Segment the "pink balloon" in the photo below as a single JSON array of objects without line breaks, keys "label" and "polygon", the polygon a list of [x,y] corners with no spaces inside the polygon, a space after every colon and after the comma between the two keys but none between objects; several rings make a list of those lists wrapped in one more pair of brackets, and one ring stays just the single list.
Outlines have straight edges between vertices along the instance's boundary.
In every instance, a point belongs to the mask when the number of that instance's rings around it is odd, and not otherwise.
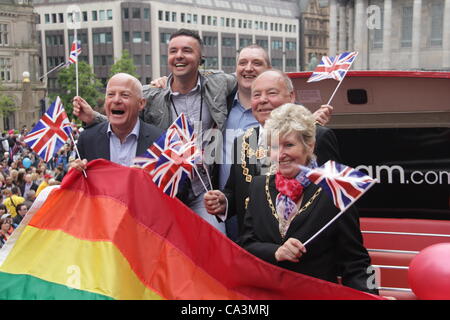
[{"label": "pink balloon", "polygon": [[450,300],[450,243],[438,243],[430,246],[424,249],[414,257],[409,266],[408,277],[409,284],[414,293],[419,299],[428,300]]}]

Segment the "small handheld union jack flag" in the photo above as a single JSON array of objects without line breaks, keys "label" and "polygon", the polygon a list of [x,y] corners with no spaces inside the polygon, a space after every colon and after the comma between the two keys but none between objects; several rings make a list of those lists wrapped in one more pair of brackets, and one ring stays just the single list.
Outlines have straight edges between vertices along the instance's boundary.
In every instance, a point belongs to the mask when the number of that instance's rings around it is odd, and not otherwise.
[{"label": "small handheld union jack flag", "polygon": [[154,144],[149,147],[144,155],[135,158],[134,163],[149,173],[155,183],[160,189],[171,197],[175,197],[181,184],[188,178],[190,178],[194,169],[196,163],[200,156],[199,150],[196,145],[196,135],[193,129],[189,124],[183,112],[168,129],[165,133],[164,132]]},{"label": "small handheld union jack flag", "polygon": [[72,131],[71,124],[69,120],[59,97],[57,97],[55,101],[44,114],[35,126],[24,139],[24,142],[38,154],[44,161],[48,162],[53,156],[65,143],[69,138]]},{"label": "small handheld union jack flag", "polygon": [[314,169],[307,168],[302,166],[302,170],[307,170],[306,177],[313,183],[322,187],[322,189],[328,193],[333,201],[335,206],[341,210],[344,210],[357,200],[360,196],[370,188],[377,180],[370,177],[359,171],[345,165],[337,163],[334,161],[330,160],[321,167]]},{"label": "small handheld union jack flag", "polygon": [[78,62],[78,57],[81,53],[81,47],[78,40],[74,40],[71,46],[71,50],[70,52],[68,61],[66,65],[67,66]]},{"label": "small handheld union jack flag", "polygon": [[321,167],[313,169],[301,166],[301,170],[306,172],[306,177],[315,184],[320,186],[330,197],[333,201],[334,205],[341,211],[337,215],[305,242],[303,243],[305,246],[330,225],[337,219],[364,193],[378,181],[370,177],[359,171],[347,166],[335,162],[335,161],[330,160]]},{"label": "small handheld union jack flag", "polygon": [[321,62],[317,66],[307,82],[313,82],[320,81],[326,79],[334,79],[340,82],[344,78],[346,73],[351,66],[359,52],[345,52],[334,57],[323,56]]}]

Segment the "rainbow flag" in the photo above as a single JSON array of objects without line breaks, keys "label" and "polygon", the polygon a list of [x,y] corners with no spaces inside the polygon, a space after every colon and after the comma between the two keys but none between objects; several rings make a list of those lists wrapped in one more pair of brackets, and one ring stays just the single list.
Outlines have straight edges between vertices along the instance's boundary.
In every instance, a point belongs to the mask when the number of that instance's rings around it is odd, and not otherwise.
[{"label": "rainbow flag", "polygon": [[124,167],[105,160],[95,160],[88,164],[88,178],[84,178],[80,172],[73,170],[67,175],[61,186],[50,193],[39,209],[27,216],[25,221],[0,251],[0,299],[221,299],[378,299],[378,297],[283,269],[265,262],[250,254],[231,241],[177,200],[169,197],[160,191],[152,181],[150,176],[141,169]]}]

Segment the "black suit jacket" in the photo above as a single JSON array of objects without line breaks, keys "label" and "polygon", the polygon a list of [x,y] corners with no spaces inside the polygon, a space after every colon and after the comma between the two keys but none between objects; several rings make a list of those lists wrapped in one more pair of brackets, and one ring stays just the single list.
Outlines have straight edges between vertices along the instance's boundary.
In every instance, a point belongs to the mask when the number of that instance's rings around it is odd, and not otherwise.
[{"label": "black suit jacket", "polygon": [[[103,159],[110,160],[110,144],[107,132],[109,122],[105,121],[89,127],[80,134],[77,144],[81,159],[86,159],[89,161],[102,158]],[[161,135],[163,131],[153,125],[145,123],[140,120],[140,128],[137,147],[136,151],[136,155],[140,155],[144,153],[149,146]]]},{"label": "black suit jacket", "polygon": [[[25,187],[25,183],[24,183],[20,186],[21,195],[25,198],[26,196],[24,193]],[[30,188],[30,190],[32,190],[37,191],[38,187],[38,185],[37,184],[33,182]]]},{"label": "black suit jacket", "polygon": [[[367,286],[369,276],[368,269],[370,265],[370,258],[367,251],[363,245],[361,232],[359,226],[359,218],[356,210],[351,207],[340,217],[306,246],[307,251],[297,263],[287,261],[277,262],[275,258],[275,252],[286,240],[292,237],[297,239],[304,243],[334,217],[339,212],[323,189],[307,208],[293,219],[284,238],[280,235],[278,222],[270,209],[265,190],[266,176],[259,176],[254,178],[249,188],[249,202],[244,223],[243,232],[238,243],[253,254],[266,261],[290,270],[332,282],[337,282],[337,276],[342,276],[342,283],[355,289],[373,293],[377,293],[376,289],[370,290]],[[304,191],[301,207],[315,194],[319,187],[311,183]],[[276,206],[276,197],[278,193],[275,187],[275,179],[272,175],[269,180],[269,190],[273,205]]]},{"label": "black suit jacket", "polygon": [[[228,210],[227,219],[233,215],[237,215],[238,223],[238,235],[242,233],[243,223],[245,211],[245,202],[248,195],[248,190],[250,182],[246,181],[244,176],[241,158],[242,146],[242,142],[244,135],[235,139],[233,147],[233,163],[230,170],[229,178],[223,191],[228,201]],[[317,125],[316,128],[316,143],[314,153],[317,157],[317,161],[319,166],[330,160],[340,161],[337,139],[333,131],[329,128]],[[245,158],[249,174],[253,177],[260,175],[260,169],[256,157]],[[259,131],[259,127],[255,127],[252,133],[247,141],[253,150],[257,150],[258,146]]]}]

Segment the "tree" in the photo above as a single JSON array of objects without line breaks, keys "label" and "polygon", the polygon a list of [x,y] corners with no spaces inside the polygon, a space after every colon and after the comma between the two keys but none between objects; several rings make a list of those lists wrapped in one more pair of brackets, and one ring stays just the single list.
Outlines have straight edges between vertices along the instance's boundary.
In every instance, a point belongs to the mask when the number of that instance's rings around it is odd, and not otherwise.
[{"label": "tree", "polygon": [[[92,70],[90,65],[83,61],[79,62],[78,70],[79,78],[79,95],[83,98],[93,107],[97,106],[98,101],[104,96],[104,89],[100,80],[98,80]],[[71,64],[69,68],[64,68],[58,72],[58,82],[60,86],[60,89],[58,93],[54,93],[50,95],[52,102],[55,100],[56,96],[60,96],[66,112],[69,118],[73,118],[72,111],[73,111],[72,100],[76,93],[76,85],[75,64]]]},{"label": "tree", "polygon": [[130,57],[128,50],[124,50],[122,54],[122,57],[114,63],[111,67],[109,76],[110,78],[114,75],[118,73],[127,73],[139,79],[140,78],[136,71],[137,67],[135,66],[133,61]]},{"label": "tree", "polygon": [[1,84],[0,82],[0,115],[4,117],[8,115],[9,113],[14,111],[17,110],[13,98],[2,92],[5,90]]}]

